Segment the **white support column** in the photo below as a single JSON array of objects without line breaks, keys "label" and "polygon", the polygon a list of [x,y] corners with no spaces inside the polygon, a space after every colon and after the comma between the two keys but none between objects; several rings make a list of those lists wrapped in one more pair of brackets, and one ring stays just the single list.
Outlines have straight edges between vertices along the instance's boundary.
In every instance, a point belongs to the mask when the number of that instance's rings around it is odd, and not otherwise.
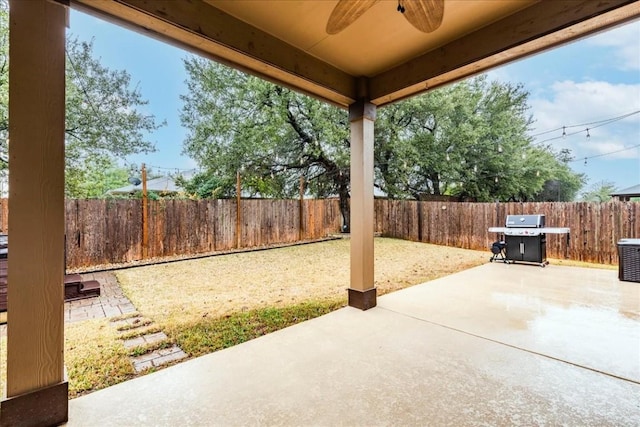
[{"label": "white support column", "polygon": [[10,7],[9,170],[9,227],[7,357],[7,399],[0,403],[0,425],[53,425],[65,422],[68,414],[67,393],[68,387],[64,375],[64,229],[64,140],[65,118],[65,45],[66,11],[64,6],[49,0],[11,0]]},{"label": "white support column", "polygon": [[349,109],[350,131],[351,161],[350,177],[351,181],[350,213],[351,257],[351,268],[350,287],[348,291],[349,306],[365,310],[376,306],[376,289],[374,285],[374,204],[373,191],[374,155],[373,151],[374,143],[374,124],[376,112],[376,106],[365,101],[361,101],[351,105]]}]

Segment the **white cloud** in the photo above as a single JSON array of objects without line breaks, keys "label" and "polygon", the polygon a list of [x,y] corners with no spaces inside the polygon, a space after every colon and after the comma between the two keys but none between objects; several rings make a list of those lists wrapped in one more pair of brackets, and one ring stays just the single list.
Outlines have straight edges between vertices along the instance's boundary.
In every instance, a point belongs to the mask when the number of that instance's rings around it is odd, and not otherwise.
[{"label": "white cloud", "polygon": [[640,70],[640,20],[635,22],[622,26],[594,36],[586,41],[593,45],[607,47],[614,49],[614,54],[621,62],[617,64],[612,64],[617,68],[626,71]]},{"label": "white cloud", "polygon": [[[532,135],[555,129],[559,130],[535,137],[538,142],[562,136],[562,129],[564,125],[567,137],[545,142],[559,148],[569,148],[577,158],[612,153],[608,159],[638,157],[638,149],[619,151],[640,143],[640,112],[621,120],[602,125],[598,122],[625,115],[640,110],[640,84],[617,84],[600,81],[583,82],[579,83],[568,80],[554,83],[551,87],[552,95],[548,98],[532,98],[530,102],[535,123]],[[591,136],[587,138],[587,127]]]}]

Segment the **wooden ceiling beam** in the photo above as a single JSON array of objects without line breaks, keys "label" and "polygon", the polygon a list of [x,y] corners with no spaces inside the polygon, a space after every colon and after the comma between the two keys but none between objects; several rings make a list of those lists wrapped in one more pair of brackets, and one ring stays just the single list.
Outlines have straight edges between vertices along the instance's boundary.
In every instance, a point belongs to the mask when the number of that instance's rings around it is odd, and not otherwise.
[{"label": "wooden ceiling beam", "polygon": [[448,84],[512,61],[552,48],[587,35],[625,23],[640,17],[640,0],[603,0],[599,1],[587,0],[552,0],[538,3],[437,49],[371,78],[369,84],[371,102],[379,106],[391,103],[442,85]]},{"label": "wooden ceiling beam", "polygon": [[242,21],[201,1],[147,0],[115,0],[111,1],[71,0],[71,5],[75,8],[172,44],[281,85],[300,91],[345,108],[356,100],[356,79],[344,72]]}]

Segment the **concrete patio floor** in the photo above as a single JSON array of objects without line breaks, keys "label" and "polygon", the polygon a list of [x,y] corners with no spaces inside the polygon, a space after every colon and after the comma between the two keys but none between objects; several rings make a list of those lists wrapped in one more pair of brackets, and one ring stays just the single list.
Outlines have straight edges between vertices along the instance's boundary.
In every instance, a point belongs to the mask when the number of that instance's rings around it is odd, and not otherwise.
[{"label": "concrete patio floor", "polygon": [[378,307],[364,312],[349,307],[228,349],[207,355],[70,401],[69,426],[210,425],[372,426],[377,425],[593,425],[640,426],[640,283],[618,282],[617,271],[555,266],[489,264],[380,297]]}]

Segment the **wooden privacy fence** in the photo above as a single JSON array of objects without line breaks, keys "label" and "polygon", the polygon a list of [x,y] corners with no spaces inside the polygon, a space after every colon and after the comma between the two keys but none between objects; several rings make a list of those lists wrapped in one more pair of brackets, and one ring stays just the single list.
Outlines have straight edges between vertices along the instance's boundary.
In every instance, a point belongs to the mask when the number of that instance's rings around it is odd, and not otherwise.
[{"label": "wooden privacy fence", "polygon": [[554,203],[471,203],[375,200],[375,230],[386,236],[410,240],[470,249],[489,249],[491,243],[499,238],[498,233],[488,233],[487,229],[492,226],[504,226],[507,214],[545,214],[546,225],[553,227],[569,227],[571,232],[568,246],[566,235],[557,235],[547,234],[547,256],[551,258],[567,258],[575,260],[607,264],[618,264],[617,243],[621,238],[640,238],[640,203],[615,201],[604,203],[570,202]]},{"label": "wooden privacy fence", "polygon": [[[554,258],[562,258],[607,264],[618,264],[617,243],[621,238],[640,238],[640,202],[577,203],[460,203],[454,202],[375,200],[375,231],[389,237],[471,249],[486,250],[489,257],[489,247],[499,236],[486,230],[492,226],[503,226],[508,214],[546,214],[546,226],[569,227],[571,231],[569,246],[564,235],[547,235],[547,256]],[[237,247],[255,247],[321,238],[340,231],[342,221],[338,200],[261,200],[243,199],[238,217],[237,200],[170,200],[148,201],[148,257],[196,254],[233,249]],[[142,259],[142,213],[141,200],[66,200],[66,252],[68,268],[127,262]],[[7,233],[7,199],[0,201],[0,232]]]},{"label": "wooden privacy fence", "polygon": [[[66,200],[66,268],[76,268],[103,264],[122,263],[142,259],[142,201],[122,199]],[[228,199],[192,201],[194,200],[169,200],[148,201],[148,246],[147,251],[148,257],[162,257],[178,255],[189,255],[236,249],[238,241],[236,234],[237,201]],[[242,199],[240,213],[240,247],[255,247],[306,240],[318,239],[340,230],[341,220],[338,200],[248,200]],[[0,204],[0,232],[7,233],[7,199],[1,199]]]}]

